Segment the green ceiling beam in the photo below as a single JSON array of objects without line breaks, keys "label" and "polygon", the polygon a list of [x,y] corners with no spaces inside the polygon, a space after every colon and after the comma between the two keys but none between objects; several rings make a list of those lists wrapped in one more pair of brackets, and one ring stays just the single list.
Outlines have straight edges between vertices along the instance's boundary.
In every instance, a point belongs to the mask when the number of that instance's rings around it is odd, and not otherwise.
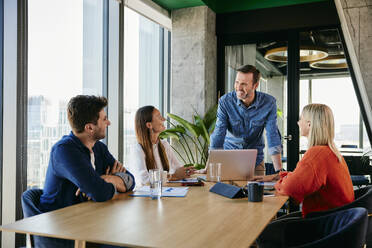
[{"label": "green ceiling beam", "polygon": [[172,10],[183,8],[193,7],[206,5],[210,8],[217,13],[223,13],[243,11],[251,10],[256,9],[270,8],[284,6],[302,4],[316,2],[327,1],[331,0],[152,0],[156,3],[166,9],[171,11]]},{"label": "green ceiling beam", "polygon": [[202,6],[206,4],[201,0],[153,0],[153,1],[162,7],[170,11],[173,10],[183,8]]},{"label": "green ceiling beam", "polygon": [[330,1],[328,0],[227,0],[229,1],[223,0],[202,0],[205,4],[217,13],[223,13],[243,11],[258,9],[269,8],[293,5],[310,3],[315,2]]}]

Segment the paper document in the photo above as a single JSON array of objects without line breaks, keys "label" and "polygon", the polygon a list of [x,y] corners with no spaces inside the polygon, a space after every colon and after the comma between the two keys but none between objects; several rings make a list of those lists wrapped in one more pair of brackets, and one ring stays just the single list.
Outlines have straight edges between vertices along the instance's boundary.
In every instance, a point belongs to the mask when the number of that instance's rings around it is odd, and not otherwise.
[{"label": "paper document", "polygon": [[[188,191],[188,187],[163,187],[162,190],[162,197],[185,197]],[[144,186],[142,187],[137,189],[129,196],[135,196],[150,197],[150,187],[148,186]]]},{"label": "paper document", "polygon": [[168,181],[168,183],[180,183],[191,182],[195,183],[199,181],[198,180],[197,178],[185,178],[185,179],[174,181]]}]

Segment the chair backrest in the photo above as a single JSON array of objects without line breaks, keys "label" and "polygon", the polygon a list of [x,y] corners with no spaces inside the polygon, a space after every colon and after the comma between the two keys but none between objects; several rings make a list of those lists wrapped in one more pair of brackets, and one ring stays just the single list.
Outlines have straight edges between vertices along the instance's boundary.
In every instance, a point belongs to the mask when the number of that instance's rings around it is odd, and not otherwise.
[{"label": "chair backrest", "polygon": [[[309,213],[306,217],[307,218],[312,218],[325,215],[343,210],[357,207],[361,207],[366,209],[369,215],[370,214],[372,213],[372,186],[368,186],[355,190],[354,193],[355,199],[352,203],[333,209],[326,211]],[[368,216],[368,225],[367,229],[366,238],[367,247],[372,247],[372,216]]]},{"label": "chair backrest", "polygon": [[367,212],[365,208],[353,208],[310,219],[306,218],[289,218],[275,221],[268,225],[258,239],[257,239],[259,247],[285,247],[310,248],[335,247],[362,248],[365,242],[367,225]]},{"label": "chair backrest", "polygon": [[42,196],[43,190],[39,189],[29,189],[22,194],[22,201],[21,199],[23,212],[25,218],[40,214],[42,213],[39,208],[40,200],[40,198],[41,194]]},{"label": "chair backrest", "polygon": [[[22,194],[22,203],[23,213],[25,218],[34,216],[42,213],[39,207],[40,203],[40,198],[44,190],[38,189],[29,189]],[[32,242],[35,247],[42,248],[51,248],[49,247],[58,248],[70,248],[74,247],[74,240],[68,240],[53,238],[38,236],[32,235]]]},{"label": "chair backrest", "polygon": [[[319,247],[338,247],[361,248],[365,243],[368,218],[366,208],[353,208],[351,209],[344,210],[327,215],[311,219],[305,219],[302,221],[293,221],[292,227],[286,226],[286,234],[289,241],[287,242],[288,246],[292,246],[304,248]],[[305,234],[304,229],[309,232]],[[309,242],[304,243],[305,240]]]}]

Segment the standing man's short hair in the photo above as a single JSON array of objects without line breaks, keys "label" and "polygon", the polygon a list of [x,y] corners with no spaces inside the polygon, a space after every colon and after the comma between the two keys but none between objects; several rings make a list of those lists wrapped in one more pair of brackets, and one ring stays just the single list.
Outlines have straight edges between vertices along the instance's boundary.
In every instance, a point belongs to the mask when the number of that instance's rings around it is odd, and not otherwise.
[{"label": "standing man's short hair", "polygon": [[99,114],[101,110],[107,106],[107,100],[105,97],[99,96],[78,95],[72,98],[71,98],[68,104],[67,110],[68,118],[70,125],[73,130],[78,133],[82,133],[84,131],[86,123],[91,123],[96,124],[99,118]]},{"label": "standing man's short hair", "polygon": [[251,65],[244,65],[240,67],[237,70],[237,72],[241,72],[245,74],[248,73],[252,73],[253,75],[253,82],[255,85],[258,81],[259,83],[260,77],[260,73],[259,71],[255,66]]}]

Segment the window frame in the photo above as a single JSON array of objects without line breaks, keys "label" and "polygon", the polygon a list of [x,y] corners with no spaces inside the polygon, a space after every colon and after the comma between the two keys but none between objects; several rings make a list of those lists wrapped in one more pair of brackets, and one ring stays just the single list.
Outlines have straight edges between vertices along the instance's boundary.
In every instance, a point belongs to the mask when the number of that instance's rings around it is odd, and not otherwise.
[{"label": "window frame", "polygon": [[[4,32],[4,4],[3,0],[0,0],[0,137],[2,137],[3,137],[3,52],[4,38],[3,40]],[[1,138],[0,141],[0,192],[2,192],[3,186],[3,154],[3,139]],[[2,223],[2,197],[0,197],[0,223]],[[0,248],[2,247],[1,242],[2,236],[2,232],[0,232]]]},{"label": "window frame", "polygon": [[124,161],[126,140],[124,134],[124,108],[125,106],[124,85],[126,83],[124,79],[124,58],[125,54],[124,43],[125,32],[124,29],[125,25],[124,21],[125,17],[125,8],[132,10],[138,14],[152,22],[156,23],[160,26],[159,31],[159,83],[160,81],[159,90],[159,96],[161,100],[159,106],[159,110],[164,117],[170,110],[170,98],[171,76],[171,31],[165,27],[158,21],[143,14],[142,10],[133,8],[135,5],[125,4],[121,4],[120,13],[120,25],[121,23],[120,31],[121,33],[119,41],[121,48],[119,54],[121,56],[119,66],[119,70],[121,70],[119,83],[120,87],[118,87],[121,97],[119,100],[119,112],[120,127],[118,131],[119,141],[119,149],[118,153],[119,160]]}]

